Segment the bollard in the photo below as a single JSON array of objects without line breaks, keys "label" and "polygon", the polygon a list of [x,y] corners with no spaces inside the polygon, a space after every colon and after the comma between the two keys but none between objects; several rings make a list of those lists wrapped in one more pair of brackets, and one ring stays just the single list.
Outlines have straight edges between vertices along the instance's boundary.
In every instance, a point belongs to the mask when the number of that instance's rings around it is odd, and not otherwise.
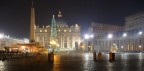
[{"label": "bollard", "polygon": [[54,53],[52,52],[50,53],[48,53],[48,61],[54,61]]},{"label": "bollard", "polygon": [[110,52],[109,55],[109,61],[114,61],[115,59],[115,53]]},{"label": "bollard", "polygon": [[52,54],[48,53],[48,61],[52,60],[51,59],[51,56],[50,55]]},{"label": "bollard", "polygon": [[93,60],[96,61],[96,52],[94,50],[93,55]]},{"label": "bollard", "polygon": [[52,51],[50,57],[51,55],[51,61],[54,61],[54,53]]},{"label": "bollard", "polygon": [[114,62],[115,60],[115,53],[112,53],[112,58]]},{"label": "bollard", "polygon": [[37,53],[36,56],[38,62],[40,59],[40,53]]},{"label": "bollard", "polygon": [[109,61],[112,61],[112,52],[110,52],[109,55]]},{"label": "bollard", "polygon": [[98,54],[98,60],[102,60],[102,53],[100,51]]}]

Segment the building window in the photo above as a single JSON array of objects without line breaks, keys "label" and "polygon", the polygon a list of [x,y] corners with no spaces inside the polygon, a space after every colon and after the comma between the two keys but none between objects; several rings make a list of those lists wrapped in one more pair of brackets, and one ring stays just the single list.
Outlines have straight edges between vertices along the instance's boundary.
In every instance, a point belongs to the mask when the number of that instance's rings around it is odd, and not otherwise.
[{"label": "building window", "polygon": [[47,32],[47,30],[44,31]]},{"label": "building window", "polygon": [[42,32],[42,30],[39,31]]},{"label": "building window", "polygon": [[66,32],[66,30],[63,31]]}]

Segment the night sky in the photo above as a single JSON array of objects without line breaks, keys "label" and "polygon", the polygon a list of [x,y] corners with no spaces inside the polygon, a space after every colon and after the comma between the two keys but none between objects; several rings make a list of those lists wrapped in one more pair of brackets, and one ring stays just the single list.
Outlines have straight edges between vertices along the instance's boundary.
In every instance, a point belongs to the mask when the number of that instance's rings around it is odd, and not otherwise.
[{"label": "night sky", "polygon": [[[144,1],[142,0],[33,0],[35,5],[36,17],[36,25],[41,25],[39,26],[46,25],[50,25],[51,20],[52,18],[52,14],[57,15],[59,10],[62,12],[63,16],[63,17],[68,23],[70,25],[76,24],[76,23],[81,25],[82,27],[82,33],[85,33],[86,30],[92,21],[93,22],[104,23],[118,25],[124,25],[125,21],[124,22],[124,17],[134,14],[138,12],[144,11]],[[0,0],[0,32],[3,33],[4,33],[13,37],[23,38],[25,37],[29,38],[29,32],[30,18],[30,14],[31,0]]]}]

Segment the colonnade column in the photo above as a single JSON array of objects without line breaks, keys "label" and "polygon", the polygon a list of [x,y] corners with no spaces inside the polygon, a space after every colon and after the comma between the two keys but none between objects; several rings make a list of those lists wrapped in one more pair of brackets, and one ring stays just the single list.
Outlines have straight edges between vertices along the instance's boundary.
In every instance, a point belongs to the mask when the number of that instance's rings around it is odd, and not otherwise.
[{"label": "colonnade column", "polygon": [[133,39],[133,45],[135,52],[136,50],[135,43],[135,39]]},{"label": "colonnade column", "polygon": [[144,38],[142,38],[142,51],[144,51]]}]

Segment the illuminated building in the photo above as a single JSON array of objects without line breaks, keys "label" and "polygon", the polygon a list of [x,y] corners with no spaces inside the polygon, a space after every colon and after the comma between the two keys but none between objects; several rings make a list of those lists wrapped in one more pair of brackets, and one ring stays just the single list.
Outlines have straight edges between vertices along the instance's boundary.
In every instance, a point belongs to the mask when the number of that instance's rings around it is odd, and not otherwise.
[{"label": "illuminated building", "polygon": [[139,30],[144,28],[144,23],[143,25],[144,21],[144,12],[139,12],[141,13],[138,13],[125,17],[125,22],[126,20],[125,27],[126,32],[127,31],[136,29],[140,29]]},{"label": "illuminated building", "polygon": [[23,39],[12,38],[3,34],[0,34],[0,51],[5,50],[5,48],[8,48],[13,46],[13,45],[25,43]]},{"label": "illuminated building", "polygon": [[[144,29],[144,13],[139,13],[126,17],[125,18],[125,26],[121,27],[121,29],[115,29],[111,27],[110,29],[113,31],[107,31],[108,29],[105,30],[100,32],[98,31],[96,31],[98,30],[102,30],[108,27],[103,27],[99,28],[96,30],[95,29],[97,29],[93,26],[90,27],[89,31],[95,34],[95,39],[93,40],[95,49],[97,50],[106,51],[110,51],[112,46],[113,46],[114,43],[117,47],[119,52],[120,51],[143,51],[144,49],[144,38],[143,34],[144,30],[143,27]],[[109,38],[109,36],[111,33],[111,38]],[[99,25],[101,25],[100,23]]]},{"label": "illuminated building", "polygon": [[[70,26],[68,25],[66,21],[65,22],[62,16],[62,12],[61,14],[60,10],[56,18],[57,28],[57,34],[58,44],[61,49],[69,49],[71,50],[78,49],[80,42],[80,26],[77,24]],[[37,26],[35,28],[35,22],[33,21],[35,21],[34,17],[35,19],[34,12],[34,7],[30,8],[32,9],[31,12],[31,26],[30,37],[31,35],[30,39],[33,40],[34,37],[35,42],[37,42],[42,46],[47,48],[50,47],[50,39],[51,27],[50,25],[42,26],[43,27]]]},{"label": "illuminated building", "polygon": [[[77,25],[77,24],[73,26],[69,26],[66,24],[61,24],[61,23],[57,25],[57,29],[58,43],[60,47],[60,48],[64,48],[77,49],[80,43],[80,26]],[[44,46],[45,47],[49,47],[50,43],[49,45],[50,39],[50,25],[45,26],[41,27],[37,26],[35,32],[36,30],[35,35],[36,33],[35,37],[36,36],[35,40],[40,43],[40,45]]]},{"label": "illuminated building", "polygon": [[[90,39],[88,43],[90,43],[88,44],[92,46],[93,44],[93,50],[103,50],[107,51],[111,49],[110,48],[108,44],[110,44],[108,39],[107,41],[105,37],[107,37],[108,32],[109,33],[113,33],[121,30],[122,29],[124,28],[121,26],[107,24],[101,23],[96,23],[92,22],[89,28],[89,33],[93,34],[94,36],[94,37],[91,41]],[[108,38],[112,38],[114,36],[110,34],[108,37]]]}]

